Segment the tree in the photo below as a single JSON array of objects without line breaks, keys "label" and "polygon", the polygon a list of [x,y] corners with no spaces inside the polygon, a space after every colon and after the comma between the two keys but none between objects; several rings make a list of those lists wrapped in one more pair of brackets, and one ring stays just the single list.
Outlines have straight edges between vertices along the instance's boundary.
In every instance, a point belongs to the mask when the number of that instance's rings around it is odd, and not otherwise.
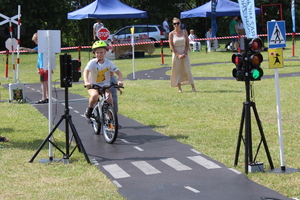
[{"label": "tree", "polygon": [[[36,0],[17,0],[13,1],[7,0],[0,0],[0,13],[10,17],[16,15],[18,11],[18,5],[21,5],[21,20],[22,26],[26,29],[26,33],[21,36],[21,45],[31,47],[35,45],[31,40],[32,35],[38,30],[61,30],[62,40],[62,46],[90,45],[92,38],[92,26],[95,22],[95,19],[71,20],[67,20],[67,13],[92,3],[95,0],[62,0],[58,1]],[[119,0],[122,2],[135,8],[147,11],[148,18],[138,19],[103,19],[102,21],[112,34],[117,30],[127,25],[142,24],[162,24],[165,17],[168,17],[170,25],[173,17],[180,17],[180,12],[199,7],[210,0],[155,0]],[[193,28],[199,37],[204,37],[207,27],[210,26],[210,18],[189,18],[184,20],[187,25],[188,30]],[[287,32],[291,32],[291,1],[282,1],[283,11],[283,18],[286,22],[286,28]],[[219,26],[217,36],[228,36],[228,24],[230,19],[227,17],[218,17],[217,22]],[[0,26],[0,49],[4,50],[4,44],[8,34],[4,34],[7,29],[8,24]],[[272,18],[277,19],[278,6],[269,7],[270,11],[268,15]],[[255,0],[256,8],[264,4],[269,4],[269,0]],[[261,23],[261,17],[257,15],[257,22]],[[299,6],[296,4],[296,13],[299,12]],[[271,3],[276,3],[280,0],[275,0]],[[297,30],[300,28],[298,24]],[[232,1],[238,2],[237,0]]]}]

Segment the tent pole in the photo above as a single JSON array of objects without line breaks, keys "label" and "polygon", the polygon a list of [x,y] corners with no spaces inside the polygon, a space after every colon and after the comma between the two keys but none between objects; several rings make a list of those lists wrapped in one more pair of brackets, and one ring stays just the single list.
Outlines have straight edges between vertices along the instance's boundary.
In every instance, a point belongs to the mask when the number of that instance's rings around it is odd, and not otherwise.
[{"label": "tent pole", "polygon": [[[206,33],[208,29],[207,24],[207,16],[206,19],[206,24],[205,35],[205,39],[206,37]],[[205,40],[206,51],[206,55],[208,50],[207,44],[207,41]]]},{"label": "tent pole", "polygon": [[[88,28],[87,26],[88,34],[88,45],[92,44],[90,42],[90,30],[89,32],[90,29],[89,24],[90,26],[89,19],[88,17],[88,24],[87,22]],[[90,48],[88,51],[88,60],[90,60]]]}]

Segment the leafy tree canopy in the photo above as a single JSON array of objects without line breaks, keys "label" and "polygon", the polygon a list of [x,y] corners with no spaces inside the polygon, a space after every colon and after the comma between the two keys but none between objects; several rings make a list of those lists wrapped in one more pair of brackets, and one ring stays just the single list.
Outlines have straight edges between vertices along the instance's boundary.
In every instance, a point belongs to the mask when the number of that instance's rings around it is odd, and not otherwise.
[{"label": "leafy tree canopy", "polygon": [[[21,22],[25,32],[21,37],[21,46],[35,47],[35,45],[31,40],[32,35],[38,30],[61,30],[62,38],[62,46],[90,45],[92,41],[92,27],[96,19],[70,20],[67,19],[67,13],[89,4],[94,0],[62,0],[58,1],[40,0],[17,0],[13,1],[7,0],[0,0],[0,13],[9,17],[17,15],[18,11],[18,5],[21,5]],[[105,25],[112,33],[126,25],[139,24],[162,24],[165,17],[168,17],[170,25],[173,17],[180,17],[180,12],[192,9],[202,5],[209,1],[207,0],[131,0],[119,0],[122,2],[135,8],[147,11],[148,18],[142,19],[103,19],[102,21]],[[187,30],[194,29],[198,37],[204,37],[206,31],[210,24],[210,18],[189,18],[183,20],[187,26]],[[284,11],[282,14],[283,18],[286,22],[286,28],[287,32],[291,32],[291,1],[270,0],[255,0],[256,7],[263,5],[281,3]],[[279,6],[275,5],[271,6],[264,6],[264,23],[272,19],[280,20]],[[218,29],[217,36],[228,36],[228,24],[231,17],[217,17]],[[0,48],[4,50],[4,43],[9,35],[8,23],[0,26]],[[257,15],[257,23],[262,23],[261,15]],[[296,13],[300,11],[296,4]],[[13,24],[14,28],[17,25]],[[232,0],[236,2],[237,0]]]}]

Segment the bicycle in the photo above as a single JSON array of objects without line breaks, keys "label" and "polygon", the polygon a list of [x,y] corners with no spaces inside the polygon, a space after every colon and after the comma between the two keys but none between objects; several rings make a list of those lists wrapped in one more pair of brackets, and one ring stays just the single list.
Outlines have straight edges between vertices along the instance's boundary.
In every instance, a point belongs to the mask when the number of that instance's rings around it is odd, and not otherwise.
[{"label": "bicycle", "polygon": [[111,82],[110,86],[101,87],[101,86],[96,85],[92,85],[90,89],[98,89],[99,95],[99,96],[98,100],[93,109],[92,113],[92,117],[90,118],[90,122],[92,125],[95,134],[99,135],[102,128],[103,136],[106,142],[111,144],[114,143],[117,137],[118,133],[118,119],[117,114],[111,105],[111,104],[107,102],[107,99],[105,91],[108,89],[112,87],[117,88],[125,88]]}]

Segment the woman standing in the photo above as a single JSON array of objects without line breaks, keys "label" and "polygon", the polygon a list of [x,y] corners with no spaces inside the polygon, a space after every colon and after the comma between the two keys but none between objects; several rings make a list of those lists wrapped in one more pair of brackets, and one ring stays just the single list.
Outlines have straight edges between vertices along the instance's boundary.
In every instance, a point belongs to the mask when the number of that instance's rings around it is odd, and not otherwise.
[{"label": "woman standing", "polygon": [[178,87],[178,92],[181,93],[182,91],[181,85],[184,85],[191,84],[192,88],[192,92],[196,92],[194,85],[193,77],[191,71],[191,66],[189,57],[188,52],[189,54],[189,43],[188,34],[186,30],[181,30],[180,26],[181,24],[180,19],[176,18],[172,20],[174,29],[173,31],[169,33],[169,42],[170,48],[172,51],[172,64],[171,83],[171,87]]}]

